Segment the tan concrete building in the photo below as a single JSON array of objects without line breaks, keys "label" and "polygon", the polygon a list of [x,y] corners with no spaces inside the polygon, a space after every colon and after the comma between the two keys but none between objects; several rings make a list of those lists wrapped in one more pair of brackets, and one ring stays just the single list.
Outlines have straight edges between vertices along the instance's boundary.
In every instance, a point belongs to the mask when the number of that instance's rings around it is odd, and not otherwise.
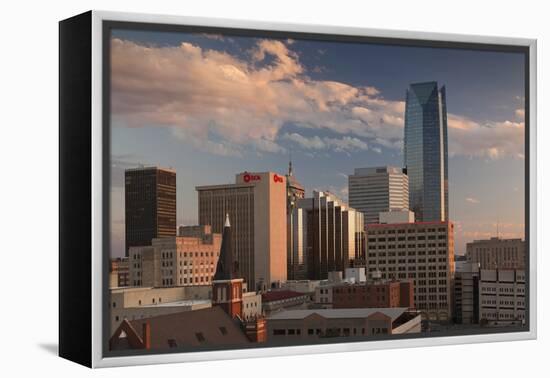
[{"label": "tan concrete building", "polygon": [[111,289],[110,294],[110,318],[111,334],[125,318],[130,321],[134,320],[149,318],[155,316],[175,313],[206,308],[211,306],[212,287],[209,285],[205,286],[182,287],[160,288],[145,287],[135,288],[119,288]]},{"label": "tan concrete building", "polygon": [[221,243],[221,234],[211,232],[211,226],[202,226],[180,227],[180,236],[174,237],[156,238],[152,240],[151,246],[139,247],[130,247],[129,259],[130,281],[131,286],[160,287],[206,285],[210,285],[214,274],[220,251]]},{"label": "tan concrete building", "polygon": [[212,232],[222,232],[227,213],[230,219],[233,235],[233,249],[238,265],[239,272],[247,283],[249,288],[265,290],[277,283],[286,281],[287,275],[287,196],[286,177],[272,172],[264,172],[258,173],[244,172],[236,175],[235,184],[203,186],[196,187],[199,202],[198,211],[199,224],[212,225]]},{"label": "tan concrete building", "polygon": [[126,256],[122,258],[114,258],[110,261],[109,284],[109,288],[123,287],[130,286],[129,260]]},{"label": "tan concrete building", "polygon": [[305,340],[311,340],[323,338],[352,337],[365,337],[377,335],[417,333],[421,332],[421,316],[416,312],[403,308],[362,308],[360,309],[339,309],[335,310],[327,309],[292,310],[282,311],[269,316],[267,320],[268,334],[267,338],[269,342],[299,343]]},{"label": "tan concrete building", "polygon": [[423,316],[435,320],[442,320],[446,321],[452,319],[453,299],[453,283],[455,270],[454,253],[454,231],[452,222],[420,222],[418,223],[379,224],[370,224],[366,226],[367,238],[367,268],[370,273],[381,271],[381,279],[412,279],[414,283],[414,302],[417,309],[423,312]]},{"label": "tan concrete building", "polygon": [[466,255],[468,262],[478,265],[480,269],[525,269],[525,241],[518,239],[502,239],[497,237],[493,237],[487,240],[477,240],[467,244],[467,250]]},{"label": "tan concrete building", "polygon": [[480,323],[494,326],[507,325],[521,325],[524,323],[526,314],[526,279],[524,270],[487,270],[481,269],[479,273],[479,317]]}]

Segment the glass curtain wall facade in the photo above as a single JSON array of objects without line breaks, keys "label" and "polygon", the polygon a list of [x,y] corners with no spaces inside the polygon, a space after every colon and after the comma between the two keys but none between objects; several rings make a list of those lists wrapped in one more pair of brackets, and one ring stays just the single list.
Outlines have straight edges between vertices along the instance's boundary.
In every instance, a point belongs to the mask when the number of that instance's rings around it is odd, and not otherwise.
[{"label": "glass curtain wall facade", "polygon": [[406,94],[404,153],[404,162],[409,179],[409,204],[411,211],[414,211],[417,222],[447,221],[449,219],[448,212],[448,153],[446,96],[445,87],[438,88],[438,82],[412,83]]}]

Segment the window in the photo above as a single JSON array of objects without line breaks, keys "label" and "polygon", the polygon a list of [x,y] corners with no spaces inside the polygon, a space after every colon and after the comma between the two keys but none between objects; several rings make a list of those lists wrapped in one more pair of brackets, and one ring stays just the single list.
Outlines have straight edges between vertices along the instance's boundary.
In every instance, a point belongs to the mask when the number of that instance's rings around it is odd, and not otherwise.
[{"label": "window", "polygon": [[285,335],[286,333],[285,329],[274,329],[273,331],[273,335],[275,336],[280,335],[278,336],[282,335]]},{"label": "window", "polygon": [[177,343],[175,339],[168,339],[168,344],[169,348],[175,348],[177,347]]},{"label": "window", "polygon": [[222,334],[223,335],[227,335],[227,331],[226,327],[222,326],[220,327],[219,328],[219,329]]},{"label": "window", "polygon": [[205,340],[204,336],[202,332],[197,332],[199,333],[195,333],[195,335],[197,339],[200,343],[204,343],[205,341]]}]

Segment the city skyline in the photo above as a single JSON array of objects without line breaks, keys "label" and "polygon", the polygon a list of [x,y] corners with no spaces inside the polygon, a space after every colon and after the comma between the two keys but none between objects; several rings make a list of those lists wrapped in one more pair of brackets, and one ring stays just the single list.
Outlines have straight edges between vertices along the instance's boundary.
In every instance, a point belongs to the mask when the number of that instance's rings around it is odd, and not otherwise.
[{"label": "city skyline", "polygon": [[[123,195],[123,170],[141,164],[174,167],[177,172],[177,223],[197,224],[196,186],[230,182],[237,173],[244,171],[273,171],[284,174],[291,154],[296,178],[305,186],[307,197],[315,190],[330,190],[347,202],[347,177],[355,168],[403,164],[402,144],[404,128],[405,92],[410,82],[436,80],[447,87],[447,106],[449,114],[449,163],[450,219],[456,226],[457,255],[464,253],[466,242],[496,234],[496,222],[500,223],[501,237],[523,237],[524,126],[523,121],[523,62],[520,54],[458,50],[287,40],[274,40],[194,34],[114,31],[112,45],[113,112],[112,117],[112,256],[120,256],[121,239],[124,250]],[[154,69],[160,61],[167,63],[164,70]],[[416,64],[398,64],[404,57]]]}]

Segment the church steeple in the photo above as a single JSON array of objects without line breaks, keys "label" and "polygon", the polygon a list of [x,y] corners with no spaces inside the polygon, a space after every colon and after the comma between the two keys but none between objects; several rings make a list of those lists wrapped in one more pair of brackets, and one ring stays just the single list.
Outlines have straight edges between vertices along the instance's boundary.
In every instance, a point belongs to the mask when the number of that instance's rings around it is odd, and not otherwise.
[{"label": "church steeple", "polygon": [[242,319],[242,306],[243,278],[238,278],[238,265],[233,255],[233,243],[230,219],[227,213],[223,231],[222,239],[222,243],[215,273],[212,283],[213,287],[212,300],[212,305],[216,305],[222,307],[227,314],[234,318]]},{"label": "church steeple", "polygon": [[222,243],[219,256],[215,274],[213,280],[230,280],[236,277],[237,269],[237,264],[234,260],[233,253],[233,246],[231,226],[229,218],[229,214],[226,214],[226,218],[223,231],[222,239]]}]

